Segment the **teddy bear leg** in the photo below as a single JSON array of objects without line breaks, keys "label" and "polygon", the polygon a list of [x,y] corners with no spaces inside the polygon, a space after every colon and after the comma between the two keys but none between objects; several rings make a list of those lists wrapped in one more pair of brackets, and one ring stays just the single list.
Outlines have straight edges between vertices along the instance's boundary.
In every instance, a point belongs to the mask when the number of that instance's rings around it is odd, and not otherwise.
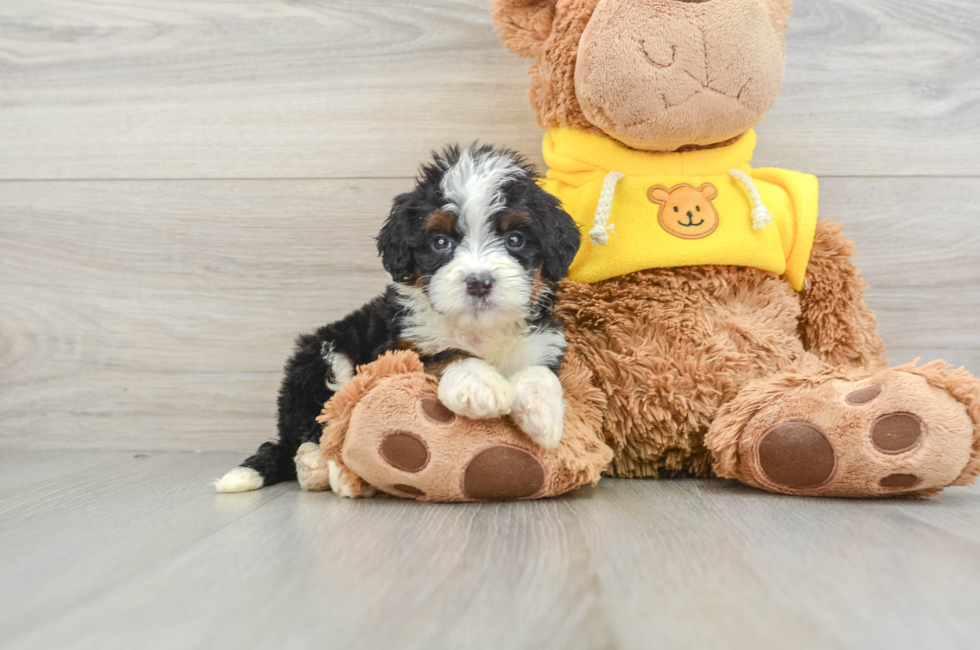
[{"label": "teddy bear leg", "polygon": [[844,234],[842,225],[822,219],[817,224],[810,258],[807,269],[807,286],[800,296],[801,314],[799,324],[799,332],[805,348],[829,366],[844,366],[854,368],[886,368],[885,345],[877,330],[874,312],[867,307],[863,297],[867,284],[861,272],[852,260],[856,245]]},{"label": "teddy bear leg", "polygon": [[333,458],[326,457],[317,443],[305,442],[300,447],[295,458],[298,480],[301,488],[307,491],[322,491],[331,490],[341,497],[369,497],[374,495],[375,490],[347,468],[339,457]]},{"label": "teddy bear leg", "polygon": [[413,376],[392,379],[365,395],[352,416],[343,447],[343,461],[360,476],[391,495],[427,501],[457,501],[531,498],[542,495],[548,471],[535,446],[521,434],[516,434],[504,419],[468,419],[454,413],[433,394],[427,392],[428,387]]},{"label": "teddy bear leg", "polygon": [[917,367],[912,364],[874,372],[865,370],[825,369],[809,374],[785,374],[750,384],[721,409],[705,440],[714,457],[716,473],[770,491],[796,495],[870,497],[902,495],[930,496],[951,485],[969,485],[980,475],[980,381],[962,369],[954,370],[941,361]]},{"label": "teddy bear leg", "polygon": [[555,449],[544,449],[518,428],[511,418],[471,419],[456,414],[440,401],[434,384],[419,373],[387,378],[363,396],[351,416],[342,447],[342,463],[364,481],[391,495],[423,501],[483,501],[528,499],[552,496],[598,481],[601,473],[611,458],[612,451],[599,439],[594,421],[581,416],[582,406],[572,399],[562,441]]},{"label": "teddy bear leg", "polygon": [[[552,409],[554,417],[564,416],[562,442],[549,450],[537,444],[508,417],[470,419],[456,413],[440,400],[440,381],[424,372],[424,366],[413,351],[388,352],[371,364],[359,367],[357,375],[327,403],[317,421],[324,425],[319,444],[303,444],[295,458],[299,479],[305,490],[331,489],[342,496],[368,496],[375,488],[394,496],[425,501],[477,501],[550,497],[596,482],[613,457],[613,451],[602,441],[600,430],[605,402],[604,394],[592,386],[591,373],[572,350],[567,353],[560,380],[566,404],[563,411]],[[530,389],[524,402],[532,406],[541,395]],[[522,381],[516,381],[514,392],[521,393]],[[518,409],[527,406],[518,398]]]}]

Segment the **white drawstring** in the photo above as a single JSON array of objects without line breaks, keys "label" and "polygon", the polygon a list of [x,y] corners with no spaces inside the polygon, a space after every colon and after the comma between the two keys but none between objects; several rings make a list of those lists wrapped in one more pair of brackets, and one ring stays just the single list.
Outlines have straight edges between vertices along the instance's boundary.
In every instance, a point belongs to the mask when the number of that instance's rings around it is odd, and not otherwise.
[{"label": "white drawstring", "polygon": [[750,195],[752,199],[754,207],[751,213],[753,230],[759,230],[772,224],[772,213],[766,208],[754,183],[748,175],[741,171],[736,169],[729,170],[729,175],[738,180],[743,184]]},{"label": "white drawstring", "polygon": [[614,225],[607,225],[610,217],[612,204],[617,184],[625,175],[619,172],[611,171],[605,177],[595,213],[593,227],[590,231],[590,238],[593,244],[597,246],[607,244],[609,240],[609,232],[613,232]]}]

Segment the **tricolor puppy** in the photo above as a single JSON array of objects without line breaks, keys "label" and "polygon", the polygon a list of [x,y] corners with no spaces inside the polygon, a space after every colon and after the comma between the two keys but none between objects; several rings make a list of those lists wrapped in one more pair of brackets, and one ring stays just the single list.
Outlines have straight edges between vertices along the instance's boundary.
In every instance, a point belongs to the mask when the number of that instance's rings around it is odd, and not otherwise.
[{"label": "tricolor puppy", "polygon": [[580,236],[574,221],[558,206],[558,200],[538,187],[534,170],[521,157],[508,150],[474,146],[468,149],[448,148],[422,167],[415,189],[397,197],[377,240],[379,254],[394,282],[385,293],[342,320],[300,337],[294,354],[287,363],[279,397],[279,441],[267,443],[217,483],[218,491],[244,491],[296,478],[293,456],[303,442],[318,442],[321,429],[315,420],[326,400],[352,378],[355,366],[368,363],[388,350],[413,349],[419,353],[428,371],[439,376],[439,398],[451,411],[468,418],[493,418],[508,414],[531,439],[545,447],[557,447],[562,434],[563,392],[557,376],[566,345],[561,323],[554,317],[555,290],[578,250]]}]

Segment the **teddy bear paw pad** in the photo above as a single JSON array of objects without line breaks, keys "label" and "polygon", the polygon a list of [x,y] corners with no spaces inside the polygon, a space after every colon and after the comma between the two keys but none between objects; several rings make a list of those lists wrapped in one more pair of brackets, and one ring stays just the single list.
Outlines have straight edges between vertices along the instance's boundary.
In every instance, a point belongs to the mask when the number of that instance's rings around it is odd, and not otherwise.
[{"label": "teddy bear paw pad", "polygon": [[903,453],[911,450],[918,446],[922,439],[924,430],[921,420],[915,415],[908,413],[890,413],[877,418],[871,425],[871,435],[872,443],[879,452],[890,455]]},{"label": "teddy bear paw pad", "polygon": [[395,484],[386,489],[385,491],[398,496],[415,499],[425,497],[425,492],[417,487],[405,484]]},{"label": "teddy bear paw pad", "polygon": [[758,446],[758,453],[761,469],[773,483],[794,489],[815,488],[825,484],[833,477],[838,462],[833,447],[822,430],[814,424],[801,421],[788,421],[776,425],[763,435]]},{"label": "teddy bear paw pad", "polygon": [[871,402],[881,394],[883,387],[879,384],[875,384],[851,392],[846,395],[845,400],[848,404],[856,406],[866,404]]},{"label": "teddy bear paw pad", "polygon": [[380,453],[383,459],[391,466],[407,472],[419,472],[427,466],[430,457],[428,447],[421,437],[410,432],[404,431],[394,431],[385,435],[381,442]]},{"label": "teddy bear paw pad", "polygon": [[423,413],[429,420],[439,424],[451,424],[454,420],[456,415],[434,396],[427,396],[420,399],[420,406]]},{"label": "teddy bear paw pad", "polygon": [[496,445],[482,450],[475,454],[464,469],[462,485],[464,494],[467,498],[475,500],[500,500],[530,498],[538,494],[544,486],[546,473],[544,465],[538,457],[526,450],[509,445]]},{"label": "teddy bear paw pad", "polygon": [[913,474],[892,474],[883,478],[879,482],[880,486],[887,489],[908,489],[916,487],[922,481],[919,477]]}]

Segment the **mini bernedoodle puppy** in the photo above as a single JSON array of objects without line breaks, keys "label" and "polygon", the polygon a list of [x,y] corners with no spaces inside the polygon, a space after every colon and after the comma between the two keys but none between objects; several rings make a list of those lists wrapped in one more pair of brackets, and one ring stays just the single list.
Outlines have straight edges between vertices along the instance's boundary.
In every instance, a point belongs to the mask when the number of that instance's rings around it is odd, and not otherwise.
[{"label": "mini bernedoodle puppy", "polygon": [[394,280],[385,293],[343,319],[297,339],[296,349],[287,363],[278,401],[279,441],[263,443],[255,454],[224,476],[215,487],[222,492],[246,491],[297,478],[293,459],[301,443],[320,440],[321,427],[315,420],[327,400],[353,377],[355,366],[371,362],[388,350],[412,349],[418,352],[428,371],[439,376],[438,398],[452,411],[467,418],[495,418],[508,414],[529,437],[543,447],[556,447],[561,439],[564,404],[562,388],[557,377],[566,345],[562,325],[554,316],[555,291],[579,248],[580,234],[572,218],[559,207],[558,200],[538,187],[535,170],[513,151],[475,145],[468,149],[448,148],[422,167],[415,189],[397,197],[376,242],[384,267]]}]

